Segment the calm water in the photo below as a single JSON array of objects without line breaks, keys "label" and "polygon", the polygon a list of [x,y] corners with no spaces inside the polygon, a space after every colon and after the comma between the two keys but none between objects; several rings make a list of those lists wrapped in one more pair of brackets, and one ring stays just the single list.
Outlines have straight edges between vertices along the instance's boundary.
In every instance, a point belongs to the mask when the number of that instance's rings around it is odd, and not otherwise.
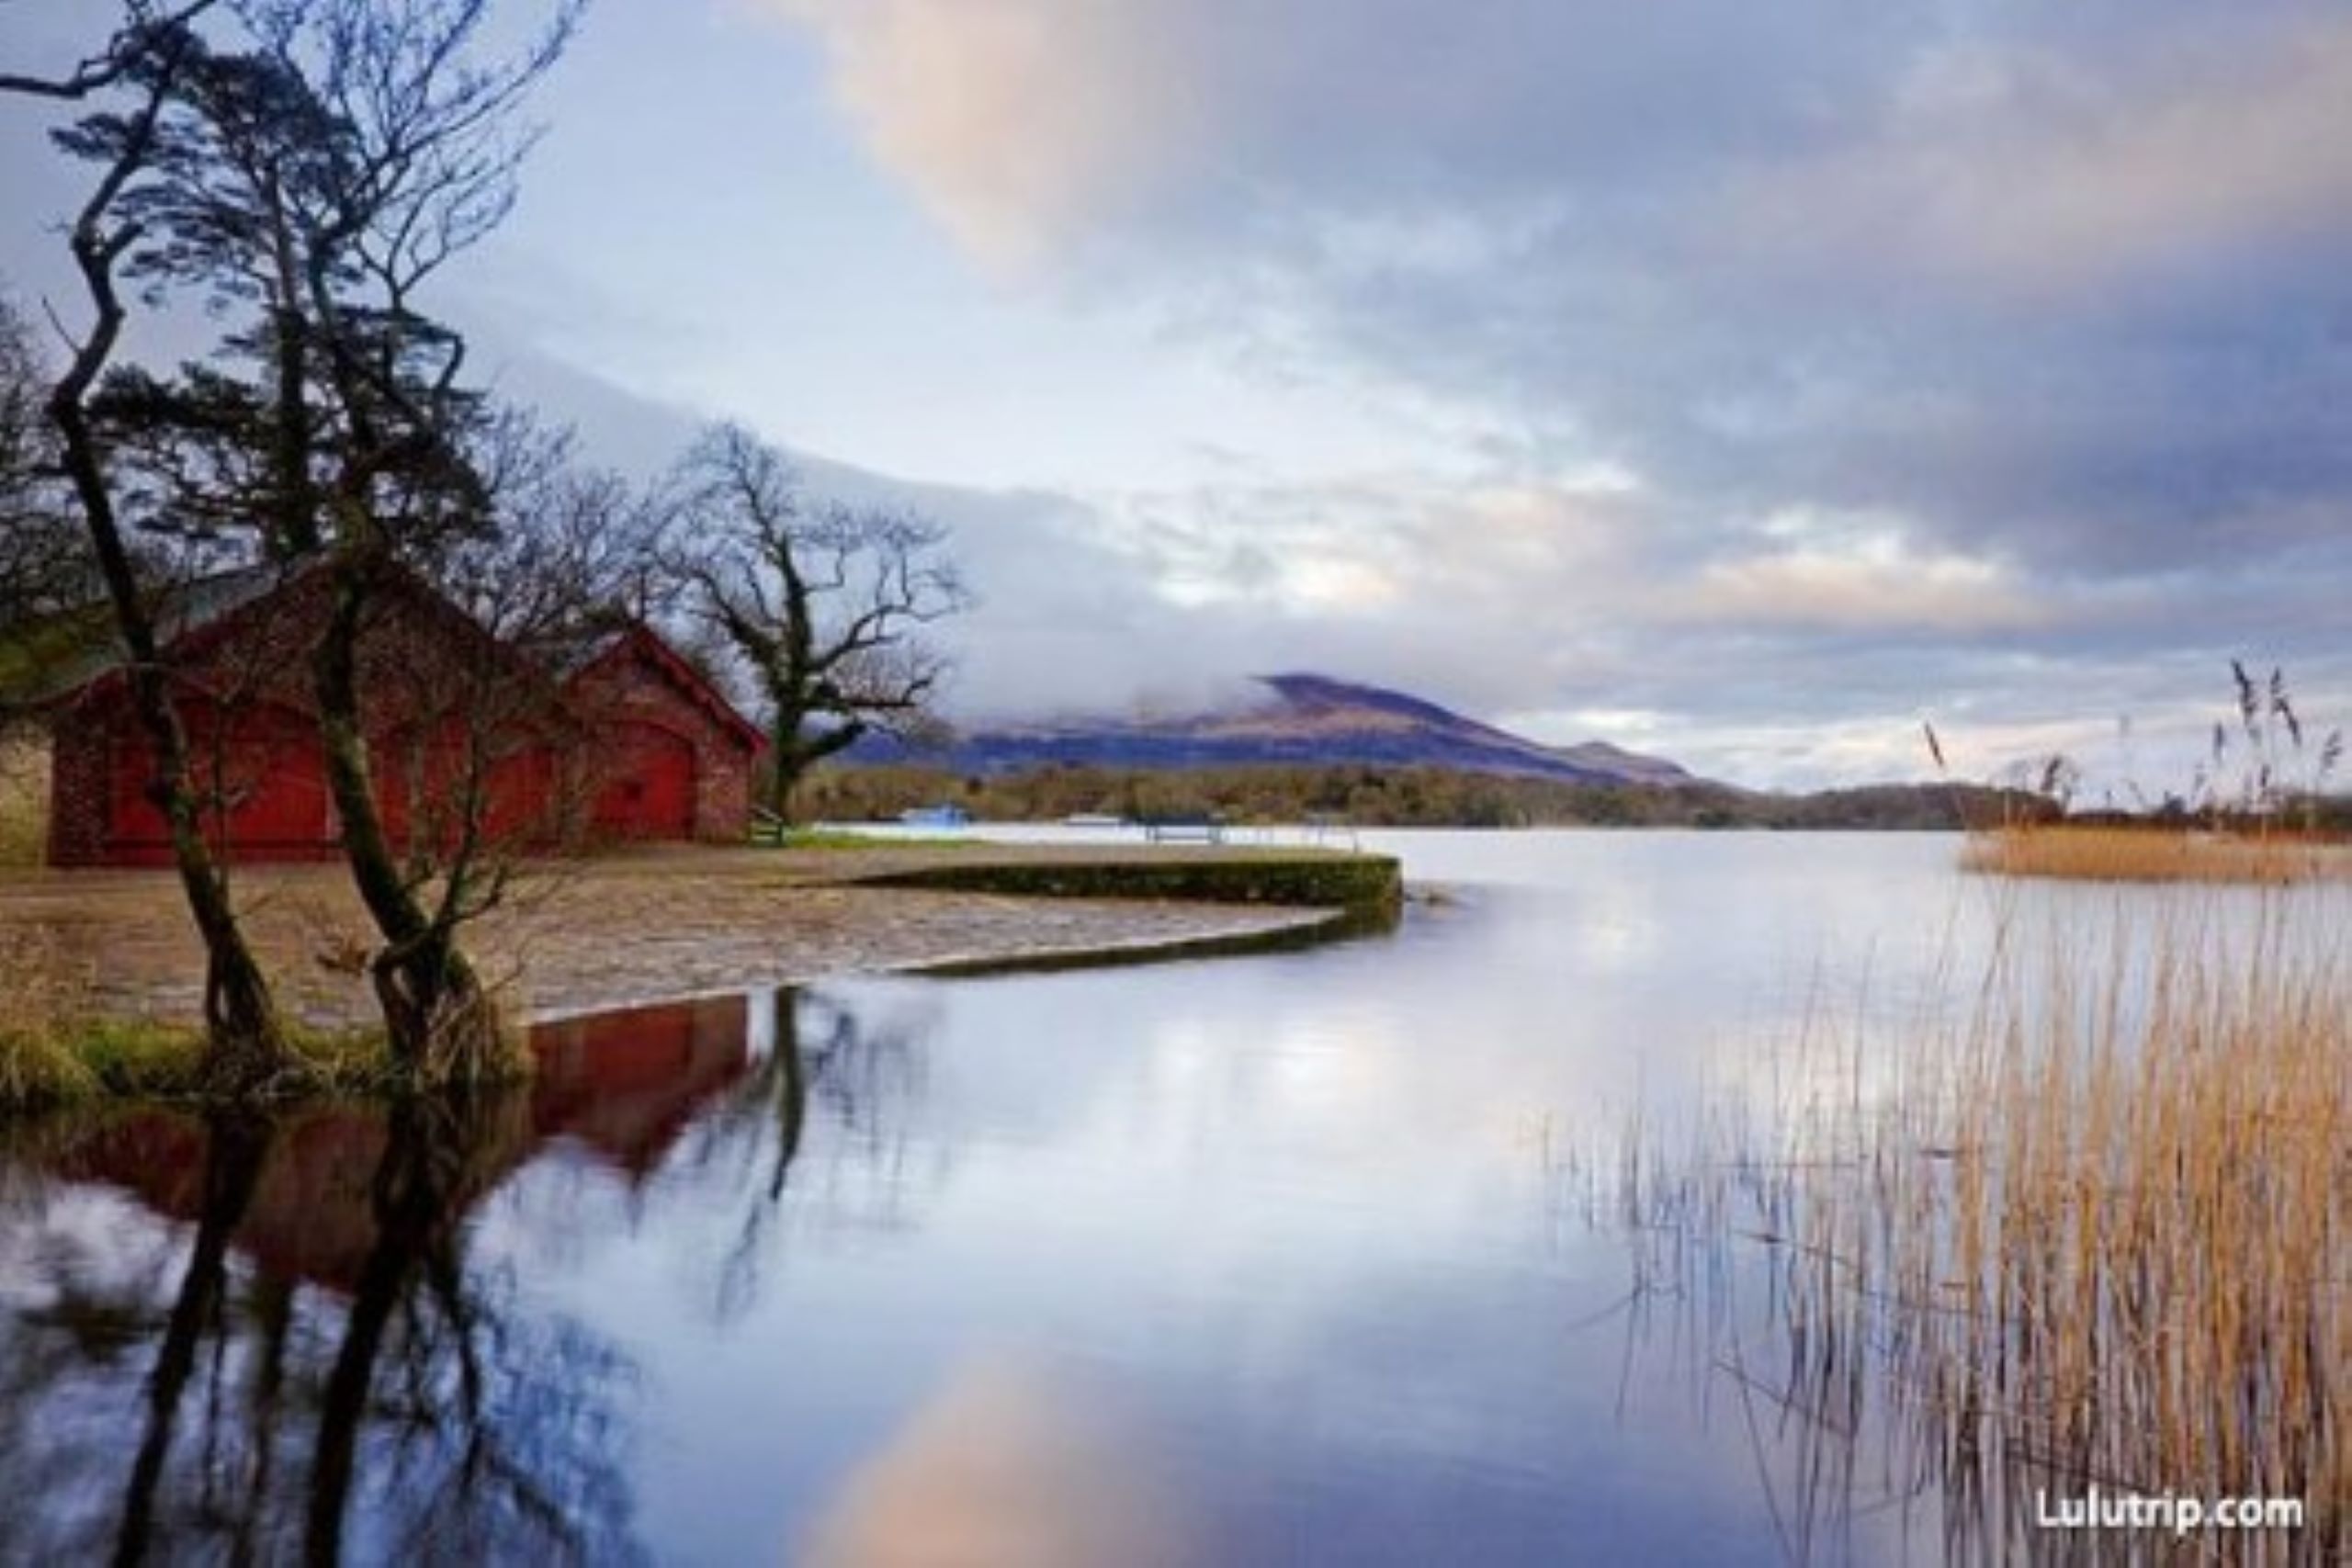
[{"label": "calm water", "polygon": [[[137,1112],[11,1132],[0,1205],[0,1560],[74,1562],[150,1547],[161,1558],[898,1562],[951,1542],[970,1560],[1015,1563],[1759,1562],[1781,1555],[1781,1449],[1657,1316],[1628,1314],[1626,1247],[1563,1203],[1558,1150],[1712,1087],[1792,1070],[1779,1046],[1824,1009],[1898,1013],[1917,1004],[1933,963],[1984,919],[1939,836],[1374,835],[1447,897],[1414,906],[1396,934],[1301,953],[982,981],[860,980],[575,1022],[543,1032],[547,1067],[528,1091],[471,1106],[315,1111],[264,1127]],[[1836,1546],[1860,1562],[1937,1556],[1925,1504],[1866,1516]]]}]

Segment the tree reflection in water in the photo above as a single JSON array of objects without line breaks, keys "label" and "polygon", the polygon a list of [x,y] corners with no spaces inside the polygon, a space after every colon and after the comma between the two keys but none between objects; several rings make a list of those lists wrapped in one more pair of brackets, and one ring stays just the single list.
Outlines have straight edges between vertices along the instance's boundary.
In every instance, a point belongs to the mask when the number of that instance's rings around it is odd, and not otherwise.
[{"label": "tree reflection in water", "polygon": [[313,1563],[341,1561],[356,1479],[379,1524],[365,1555],[401,1561],[547,1561],[620,1555],[628,1526],[628,1494],[611,1449],[618,1428],[603,1398],[628,1368],[572,1325],[537,1323],[514,1310],[511,1273],[466,1268],[463,1216],[472,1199],[512,1167],[506,1151],[531,1137],[526,1100],[513,1094],[404,1099],[390,1110],[387,1145],[369,1190],[376,1231],[322,1393],[304,1525],[305,1557]]},{"label": "tree reflection in water", "polygon": [[[808,1213],[862,1225],[905,1224],[908,1111],[923,1088],[922,1017],[874,1021],[820,993],[788,991],[572,1022],[543,1032],[540,1077],[526,1089],[310,1109],[280,1117],[117,1108],[97,1119],[0,1128],[0,1561],[628,1561],[648,1555],[634,1538],[627,1465],[636,1370],[611,1346],[526,1290],[534,1266],[507,1253],[477,1257],[475,1219],[485,1199],[554,1142],[569,1165],[610,1172],[638,1194],[675,1172],[684,1201],[743,1215],[720,1267],[719,1314],[729,1317],[754,1300],[780,1213]],[[534,1231],[582,1229],[574,1201],[506,1211]],[[824,1128],[821,1183],[805,1191],[813,1121]]]},{"label": "tree reflection in water", "polygon": [[192,1221],[193,1235],[175,1278],[151,1261],[171,1250],[171,1235],[85,1190],[62,1194],[12,1185],[9,1247],[1,1409],[0,1483],[17,1502],[0,1512],[0,1560],[140,1562],[154,1559],[527,1561],[629,1559],[628,1510],[611,1399],[629,1370],[572,1324],[536,1321],[520,1307],[511,1272],[469,1266],[465,1212],[528,1148],[528,1098],[512,1093],[314,1113],[283,1126],[248,1115],[131,1113],[69,1142],[55,1166],[71,1179],[134,1161],[131,1186],[157,1210]]},{"label": "tree reflection in water", "polygon": [[910,1223],[904,1201],[912,1185],[907,1132],[926,1080],[922,1043],[928,1019],[867,1015],[820,991],[788,988],[753,998],[746,1030],[755,1056],[752,1069],[719,1108],[698,1122],[682,1153],[682,1164],[733,1189],[743,1217],[720,1265],[716,1308],[722,1323],[738,1318],[758,1298],[762,1265],[777,1251],[773,1233],[797,1171],[806,1175],[804,1145],[813,1108],[827,1127],[822,1190],[809,1196],[828,1217],[867,1230],[893,1229]]},{"label": "tree reflection in water", "polygon": [[[133,1468],[115,1560],[121,1563],[145,1561],[153,1532],[157,1494],[171,1450],[180,1410],[203,1340],[223,1325],[221,1307],[228,1282],[229,1241],[251,1202],[269,1149],[273,1129],[259,1117],[232,1112],[209,1117],[200,1219],[148,1388],[146,1427]],[[277,1358],[265,1355],[263,1367],[272,1368]],[[282,1352],[283,1333],[274,1337]]]}]

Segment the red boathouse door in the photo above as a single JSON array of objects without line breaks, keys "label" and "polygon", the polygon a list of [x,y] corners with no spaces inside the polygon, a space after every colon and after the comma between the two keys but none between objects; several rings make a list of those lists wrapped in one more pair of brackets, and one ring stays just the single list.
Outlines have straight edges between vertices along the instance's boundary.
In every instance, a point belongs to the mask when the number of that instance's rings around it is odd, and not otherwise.
[{"label": "red boathouse door", "polygon": [[651,840],[687,840],[695,836],[696,768],[693,745],[688,739],[659,726],[640,721],[616,725],[604,736],[605,767],[593,814],[593,826],[599,836],[610,839]]},{"label": "red boathouse door", "polygon": [[[259,861],[323,858],[335,848],[322,756],[309,721],[291,710],[266,707],[225,715],[200,701],[185,701],[181,708],[205,834],[215,853]],[[148,794],[155,770],[152,751],[138,734],[124,726],[112,736],[107,806],[107,863],[119,865],[169,865],[172,860],[170,827]]]}]

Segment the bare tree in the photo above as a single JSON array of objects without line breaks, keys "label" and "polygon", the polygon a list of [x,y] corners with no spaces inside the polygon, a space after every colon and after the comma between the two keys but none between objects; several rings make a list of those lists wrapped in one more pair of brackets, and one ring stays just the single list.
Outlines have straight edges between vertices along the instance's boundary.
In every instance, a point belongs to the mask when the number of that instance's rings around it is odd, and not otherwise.
[{"label": "bare tree", "polygon": [[581,0],[552,0],[544,27],[519,56],[485,59],[489,0],[227,0],[240,47],[199,50],[157,109],[137,184],[119,195],[140,227],[122,240],[134,273],[152,286],[196,293],[232,324],[215,360],[168,378],[127,373],[109,384],[105,412],[157,480],[157,522],[235,541],[267,562],[322,562],[328,603],[309,650],[311,700],[348,866],[381,941],[369,967],[395,1055],[418,1078],[472,1077],[503,1066],[514,1045],[458,933],[499,884],[482,866],[478,816],[449,838],[394,832],[370,744],[387,721],[379,701],[400,701],[367,655],[372,628],[431,562],[500,528],[495,484],[481,459],[497,443],[498,418],[463,379],[464,341],[419,310],[419,291],[504,219],[535,131],[515,119],[525,94],[560,56],[582,12]]},{"label": "bare tree", "polygon": [[[101,173],[73,243],[98,320],[50,400],[68,474],[124,624],[124,642],[175,842],[205,855],[184,729],[173,710],[152,614],[133,605],[138,577],[125,541],[133,525],[170,529],[231,559],[316,567],[329,592],[308,652],[310,699],[353,880],[383,940],[369,964],[396,1055],[419,1077],[479,1077],[510,1052],[492,998],[458,942],[458,926],[495,894],[496,878],[477,875],[478,834],[459,832],[454,854],[426,867],[388,826],[369,743],[383,724],[369,634],[423,567],[500,526],[494,482],[479,461],[500,423],[463,378],[464,342],[419,310],[419,290],[503,220],[535,131],[515,118],[525,94],[563,52],[583,0],[548,0],[545,26],[517,56],[491,60],[483,43],[492,0],[198,0],[175,7],[129,0],[109,49],[49,81],[0,81],[17,91],[107,104],[57,138]],[[220,353],[170,378],[109,366],[124,319],[123,282],[198,297],[225,325]],[[224,895],[198,912],[211,942]]]},{"label": "bare tree", "polygon": [[154,761],[149,794],[165,821],[182,888],[206,948],[207,1077],[216,1089],[252,1092],[284,1075],[294,1062],[273,991],[239,921],[226,870],[205,840],[191,751],[151,603],[123,525],[108,445],[92,417],[93,390],[115,356],[128,316],[119,275],[126,254],[141,240],[141,223],[123,210],[128,192],[154,170],[164,120],[191,68],[206,52],[192,23],[210,1],[170,12],[131,0],[107,48],[59,79],[0,78],[0,89],[74,102],[107,94],[118,106],[57,134],[62,147],[97,167],[96,181],[69,231],[69,245],[90,308],[88,326],[70,340],[67,363],[50,387],[42,405],[56,439],[59,466],[85,530],[124,652],[130,699]]},{"label": "bare tree", "polygon": [[105,47],[62,73],[45,76],[33,73],[0,73],[0,91],[20,96],[78,103],[119,84],[137,70],[141,54],[153,39],[184,29],[220,4],[221,0],[188,0],[177,5],[156,4],[154,0],[124,0],[119,25]]},{"label": "bare tree", "polygon": [[771,743],[767,807],[778,818],[788,818],[794,791],[810,767],[876,730],[900,733],[934,723],[933,703],[951,664],[920,635],[923,627],[969,607],[972,600],[945,548],[948,531],[935,521],[905,512],[809,502],[787,459],[741,427],[723,424],[703,434],[678,470],[679,530],[687,542],[670,552],[671,569],[692,588],[686,610],[716,629],[759,694]]},{"label": "bare tree", "polygon": [[[398,6],[354,0],[271,0],[265,16],[273,53],[289,64],[308,42],[322,104],[347,134],[311,210],[292,213],[309,325],[321,341],[341,449],[324,488],[335,605],[312,668],[330,784],[344,821],[347,863],[385,943],[371,967],[395,1051],[420,1078],[472,1077],[502,1069],[512,1052],[492,997],[458,941],[474,891],[466,874],[471,834],[432,893],[395,859],[370,773],[357,648],[369,601],[404,546],[413,549],[453,527],[460,534],[488,525],[488,498],[456,443],[476,405],[458,381],[466,356],[462,341],[413,313],[415,290],[493,229],[512,207],[515,172],[533,138],[510,124],[522,95],[560,56],[581,8],[566,3],[532,51],[510,65],[482,65],[472,55],[489,0],[438,0]],[[389,492],[409,499],[406,529],[396,533],[382,504]],[[289,161],[304,156],[298,140],[283,145]]]},{"label": "bare tree", "polygon": [[601,775],[571,761],[592,750],[583,739],[607,714],[567,679],[646,610],[648,552],[658,518],[646,496],[620,477],[574,466],[568,434],[549,434],[520,416],[503,419],[476,448],[478,467],[499,519],[497,528],[448,540],[415,563],[435,603],[461,611],[435,660],[378,660],[368,682],[379,794],[401,803],[405,877],[417,888],[435,887],[453,926],[472,920],[505,900],[523,854],[578,836]]}]

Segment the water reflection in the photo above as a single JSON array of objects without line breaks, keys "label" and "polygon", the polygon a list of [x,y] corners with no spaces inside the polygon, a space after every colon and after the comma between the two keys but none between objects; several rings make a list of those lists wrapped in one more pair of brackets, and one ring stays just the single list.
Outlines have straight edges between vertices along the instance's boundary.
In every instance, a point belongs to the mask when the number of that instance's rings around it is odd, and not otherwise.
[{"label": "water reflection", "polygon": [[903,1033],[868,1038],[842,1008],[791,996],[703,1002],[553,1026],[540,1034],[540,1074],[523,1090],[309,1109],[286,1118],[143,1108],[14,1127],[0,1163],[0,1561],[628,1561],[650,1555],[636,1535],[628,1460],[641,1389],[636,1359],[574,1314],[552,1308],[514,1257],[479,1244],[484,1221],[534,1171],[590,1172],[645,1193],[679,1162],[706,1173],[729,1163],[745,1177],[741,1240],[720,1275],[719,1294],[740,1311],[757,1292],[763,1235],[800,1160],[812,1101],[876,1153],[888,1149],[888,1112],[921,1079],[912,1041]]},{"label": "water reflection", "polygon": [[57,1148],[53,1168],[76,1183],[109,1179],[193,1229],[176,1270],[109,1267],[102,1255],[119,1245],[155,1258],[158,1231],[108,1213],[103,1230],[85,1228],[86,1190],[9,1216],[11,1225],[49,1222],[61,1234],[14,1252],[5,1407],[18,1416],[0,1482],[21,1503],[0,1527],[0,1555],[14,1561],[224,1557],[234,1561],[603,1556],[626,1528],[628,1492],[611,1446],[610,1393],[625,1369],[572,1325],[532,1319],[504,1274],[469,1266],[464,1214],[530,1139],[527,1100],[498,1097],[401,1103],[381,1116],[331,1112],[282,1129],[252,1116],[133,1114]]},{"label": "water reflection", "polygon": [[1020,1564],[1024,1568],[1136,1568],[1190,1561],[1175,1513],[1146,1479],[1151,1467],[1132,1430],[1109,1416],[1106,1401],[1036,1359],[993,1352],[960,1364],[848,1482],[801,1544],[810,1568],[906,1568],[938,1563]]},{"label": "water reflection", "polygon": [[[227,1126],[153,1112],[27,1132],[0,1155],[0,1561],[140,1556],[888,1561],[924,1550],[940,1520],[998,1560],[1749,1562],[1791,1554],[1900,1563],[1944,1555],[1938,1501],[1792,1533],[1783,1516],[1848,1474],[1781,1417],[1757,1338],[1743,1382],[1718,1368],[1714,1296],[1628,1270],[1613,1233],[1565,1221],[1552,1156],[1584,1130],[1616,1153],[1631,1111],[1702,1107],[1702,1089],[1803,1095],[1803,1061],[1774,1048],[1822,1016],[1881,1019],[1894,1060],[1946,932],[1996,928],[1956,893],[1948,843],[1502,834],[1464,843],[1453,897],[1413,908],[1395,937],[1265,958],[948,983],[875,978],[550,1028],[540,1080],[517,1097]],[[1641,1325],[1697,1357],[1643,1355]],[[1899,1462],[1873,1438],[1857,1463]]]},{"label": "water reflection", "polygon": [[739,1317],[757,1297],[763,1265],[777,1251],[771,1239],[796,1169],[807,1168],[801,1156],[813,1107],[832,1134],[818,1202],[832,1224],[877,1230],[897,1229],[911,1222],[906,1202],[915,1188],[904,1131],[908,1110],[921,1100],[925,1077],[920,1017],[864,1018],[821,992],[787,990],[752,998],[735,1032],[749,1052],[743,1075],[691,1131],[677,1158],[701,1204],[724,1192],[726,1206],[741,1214],[718,1265],[716,1306],[721,1323]]}]

